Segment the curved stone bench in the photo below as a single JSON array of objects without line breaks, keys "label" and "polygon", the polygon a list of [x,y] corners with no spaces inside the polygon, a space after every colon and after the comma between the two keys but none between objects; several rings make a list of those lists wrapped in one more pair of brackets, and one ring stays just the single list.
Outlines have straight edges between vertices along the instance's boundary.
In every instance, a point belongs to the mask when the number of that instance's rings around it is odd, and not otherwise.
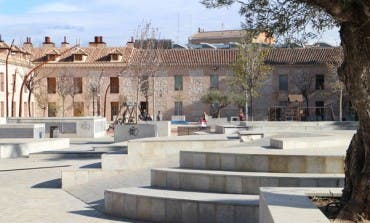
[{"label": "curved stone bench", "polygon": [[258,222],[258,214],[259,196],[255,195],[225,194],[166,190],[151,188],[121,188],[123,189],[105,190],[105,212],[110,215],[139,220],[145,220],[155,222],[192,222],[212,223],[223,222],[227,223],[246,222]]},{"label": "curved stone bench", "polygon": [[254,194],[259,194],[259,187],[343,187],[344,183],[344,174],[322,174],[300,173],[273,173],[251,172],[214,171],[210,170],[196,170],[169,168],[151,169],[151,186],[179,190],[186,190],[223,193]]}]

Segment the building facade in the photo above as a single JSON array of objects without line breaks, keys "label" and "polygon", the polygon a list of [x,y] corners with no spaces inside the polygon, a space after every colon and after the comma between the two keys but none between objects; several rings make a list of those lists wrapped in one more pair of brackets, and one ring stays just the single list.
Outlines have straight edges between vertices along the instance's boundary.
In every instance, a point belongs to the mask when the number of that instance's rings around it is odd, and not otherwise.
[{"label": "building facade", "polygon": [[[188,121],[198,121],[203,113],[210,111],[210,106],[201,102],[201,97],[211,89],[218,89],[223,92],[229,92],[228,79],[232,76],[233,72],[230,65],[236,61],[238,54],[238,49],[165,49],[160,51],[155,63],[148,63],[148,49],[144,55],[142,50],[135,48],[131,42],[122,47],[108,47],[101,37],[97,37],[86,47],[68,45],[65,39],[58,48],[47,37],[42,47],[35,48],[30,41],[26,41],[24,48],[32,53],[32,61],[34,65],[39,67],[35,72],[35,76],[40,80],[33,100],[37,102],[36,111],[36,116],[89,116],[96,115],[105,116],[109,122],[119,116],[135,114],[135,107],[139,108],[138,114],[144,111],[153,117],[160,111],[164,120],[170,120],[173,115],[184,115]],[[339,116],[339,92],[331,87],[337,80],[334,69],[329,69],[332,65],[340,63],[342,52],[340,48],[300,48],[296,49],[278,48],[270,48],[265,63],[272,65],[272,72],[259,91],[259,95],[253,99],[253,120],[337,120]],[[223,117],[237,116],[239,108],[234,105],[230,105],[220,112]],[[305,90],[299,85],[304,79],[297,77],[304,77],[311,82]],[[349,110],[344,113],[347,120],[351,118],[349,101],[343,100]]]},{"label": "building facade", "polygon": [[[0,39],[0,117],[16,117],[20,116],[24,117],[33,116],[35,115],[36,106],[33,97],[29,98],[29,88],[27,88],[28,84],[24,86],[22,91],[20,90],[25,76],[30,73],[34,65],[31,61],[31,57],[30,53],[24,49],[11,44],[6,43]],[[19,115],[20,107],[27,109],[22,109],[22,111]]]}]

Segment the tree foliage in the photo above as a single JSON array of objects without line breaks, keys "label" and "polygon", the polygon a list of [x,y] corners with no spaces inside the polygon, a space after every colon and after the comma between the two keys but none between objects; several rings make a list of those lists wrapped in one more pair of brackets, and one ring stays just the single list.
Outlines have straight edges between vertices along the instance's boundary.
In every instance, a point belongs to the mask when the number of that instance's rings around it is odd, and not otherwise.
[{"label": "tree foliage", "polygon": [[245,16],[245,28],[253,30],[257,32],[266,31],[274,35],[278,35],[289,38],[312,38],[316,33],[335,26],[340,26],[341,45],[343,50],[343,62],[338,69],[339,78],[344,84],[359,117],[359,127],[348,148],[344,167],[345,175],[345,183],[341,202],[343,207],[339,216],[340,219],[348,219],[357,221],[361,219],[370,219],[370,103],[370,5],[370,0],[201,0],[208,7],[221,7],[237,3],[241,5],[240,13]]},{"label": "tree foliage", "polygon": [[[236,61],[232,66],[233,74],[229,81],[234,96],[233,98],[237,99],[236,104],[240,103],[240,97],[248,95],[248,101],[253,111],[253,96],[254,97],[258,96],[258,91],[268,77],[271,72],[271,67],[264,63],[265,59],[268,52],[268,48],[263,48],[255,44],[249,44],[247,40],[252,39],[247,37],[245,42],[242,43],[239,47],[239,53],[238,57]],[[253,118],[253,112],[252,113]]]},{"label": "tree foliage", "polygon": [[220,115],[221,110],[230,104],[230,98],[227,94],[223,93],[218,90],[211,90],[206,93],[206,94],[202,96],[201,100],[202,102],[210,105],[210,113],[213,118],[217,118],[221,116]]}]

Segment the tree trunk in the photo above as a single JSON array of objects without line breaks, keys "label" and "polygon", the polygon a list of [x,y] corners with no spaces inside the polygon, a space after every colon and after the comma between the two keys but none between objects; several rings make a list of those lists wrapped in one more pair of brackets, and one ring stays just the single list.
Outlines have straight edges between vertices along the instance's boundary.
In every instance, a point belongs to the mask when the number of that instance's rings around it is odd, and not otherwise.
[{"label": "tree trunk", "polygon": [[[29,89],[28,100],[28,113],[29,117],[33,116],[31,114],[31,101],[32,89]],[[26,109],[25,107],[24,109]]]},{"label": "tree trunk", "polygon": [[355,20],[352,22],[342,23],[340,31],[344,56],[344,61],[342,65],[338,70],[339,76],[344,83],[359,117],[359,128],[353,138],[348,149],[345,164],[345,182],[342,199],[344,206],[338,218],[343,219],[357,220],[370,218],[370,95],[370,26],[369,22],[360,22]]}]

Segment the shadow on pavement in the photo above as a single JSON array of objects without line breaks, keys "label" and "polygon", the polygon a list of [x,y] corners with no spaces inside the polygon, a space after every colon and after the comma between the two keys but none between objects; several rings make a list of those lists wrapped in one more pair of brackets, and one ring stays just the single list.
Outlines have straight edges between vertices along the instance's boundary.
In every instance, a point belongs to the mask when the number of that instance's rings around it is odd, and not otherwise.
[{"label": "shadow on pavement", "polygon": [[60,189],[61,187],[61,178],[56,178],[58,179],[55,179],[43,182],[35,185],[30,188],[36,188],[43,189],[41,188],[48,189]]}]

